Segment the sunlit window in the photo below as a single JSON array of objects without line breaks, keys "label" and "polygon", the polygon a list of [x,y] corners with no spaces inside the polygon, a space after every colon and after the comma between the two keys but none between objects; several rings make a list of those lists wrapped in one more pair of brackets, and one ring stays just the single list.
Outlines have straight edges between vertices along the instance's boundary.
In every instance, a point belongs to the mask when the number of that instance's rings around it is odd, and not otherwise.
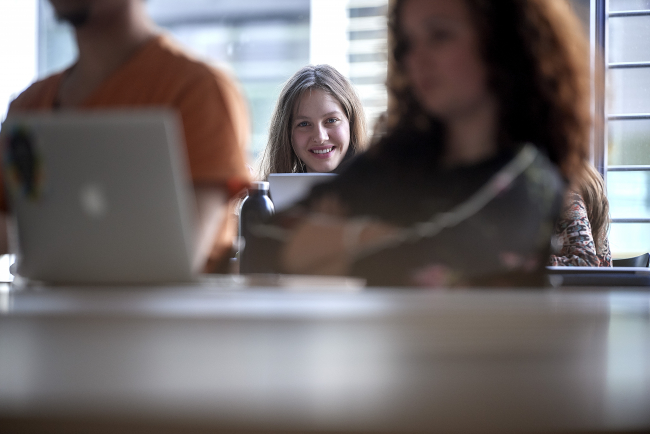
[{"label": "sunlit window", "polygon": [[37,0],[1,0],[0,5],[0,65],[0,122],[4,119],[9,102],[33,81],[36,76],[37,26]]},{"label": "sunlit window", "polygon": [[[602,15],[605,20],[606,39],[605,56],[608,72],[605,112],[607,121],[606,136],[607,187],[613,221],[610,238],[613,255],[620,257],[631,257],[650,251],[650,0],[608,0],[608,9]],[[602,2],[601,7],[607,7],[606,3]]]}]

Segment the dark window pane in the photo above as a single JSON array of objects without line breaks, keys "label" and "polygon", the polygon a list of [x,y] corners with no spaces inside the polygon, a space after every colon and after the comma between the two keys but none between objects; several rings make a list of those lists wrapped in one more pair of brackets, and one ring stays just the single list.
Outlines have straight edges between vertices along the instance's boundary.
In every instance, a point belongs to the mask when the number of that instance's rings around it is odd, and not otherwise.
[{"label": "dark window pane", "polygon": [[384,28],[379,30],[369,30],[355,31],[349,32],[349,38],[352,42],[354,40],[373,39],[386,39],[387,35],[387,32]]},{"label": "dark window pane", "polygon": [[358,7],[349,9],[349,17],[352,18],[375,17],[376,16],[385,16],[387,13],[387,6],[378,6],[374,7]]}]

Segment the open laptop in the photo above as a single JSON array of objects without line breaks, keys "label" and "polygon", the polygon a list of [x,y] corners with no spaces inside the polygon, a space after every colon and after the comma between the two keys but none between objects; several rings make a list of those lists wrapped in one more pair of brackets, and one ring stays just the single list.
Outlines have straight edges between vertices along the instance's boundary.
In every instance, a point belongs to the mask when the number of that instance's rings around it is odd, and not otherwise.
[{"label": "open laptop", "polygon": [[314,185],[332,180],[336,175],[331,173],[284,173],[280,174],[270,174],[268,179],[270,196],[276,212],[281,211],[288,208],[306,196]]},{"label": "open laptop", "polygon": [[0,134],[3,156],[3,174],[7,198],[16,227],[17,273],[25,278],[57,284],[132,284],[167,283],[193,280],[195,274],[194,257],[195,233],[193,229],[196,208],[189,178],[180,121],[175,111],[157,110],[27,113],[8,117],[3,124]]},{"label": "open laptop", "polygon": [[550,282],[554,286],[587,286],[628,287],[632,286],[641,287],[650,287],[650,268],[644,267],[589,267],[567,266],[550,266],[546,267]]}]

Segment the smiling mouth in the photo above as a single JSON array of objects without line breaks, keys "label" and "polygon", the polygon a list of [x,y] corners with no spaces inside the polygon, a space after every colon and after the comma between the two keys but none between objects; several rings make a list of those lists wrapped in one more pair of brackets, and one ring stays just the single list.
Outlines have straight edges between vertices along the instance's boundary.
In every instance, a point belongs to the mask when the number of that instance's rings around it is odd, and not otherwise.
[{"label": "smiling mouth", "polygon": [[320,149],[313,149],[308,152],[319,155],[326,154],[327,154],[333,151],[334,147],[328,147],[330,148]]}]

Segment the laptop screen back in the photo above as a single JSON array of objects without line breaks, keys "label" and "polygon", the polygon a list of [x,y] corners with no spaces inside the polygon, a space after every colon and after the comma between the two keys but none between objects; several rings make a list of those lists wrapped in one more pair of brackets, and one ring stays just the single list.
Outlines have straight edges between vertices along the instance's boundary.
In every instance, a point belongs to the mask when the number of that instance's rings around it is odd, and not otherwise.
[{"label": "laptop screen back", "polygon": [[281,211],[288,208],[306,196],[314,185],[332,180],[337,174],[325,173],[283,173],[281,174],[270,174],[268,179],[269,183],[270,195],[276,211]]},{"label": "laptop screen back", "polygon": [[193,228],[195,205],[191,194],[180,121],[175,113],[161,110],[141,111],[97,111],[80,113],[24,114],[7,118],[0,134],[5,159],[2,170],[9,203],[17,227],[18,271],[23,277],[54,283],[147,283],[185,281],[191,279],[194,247]]}]

